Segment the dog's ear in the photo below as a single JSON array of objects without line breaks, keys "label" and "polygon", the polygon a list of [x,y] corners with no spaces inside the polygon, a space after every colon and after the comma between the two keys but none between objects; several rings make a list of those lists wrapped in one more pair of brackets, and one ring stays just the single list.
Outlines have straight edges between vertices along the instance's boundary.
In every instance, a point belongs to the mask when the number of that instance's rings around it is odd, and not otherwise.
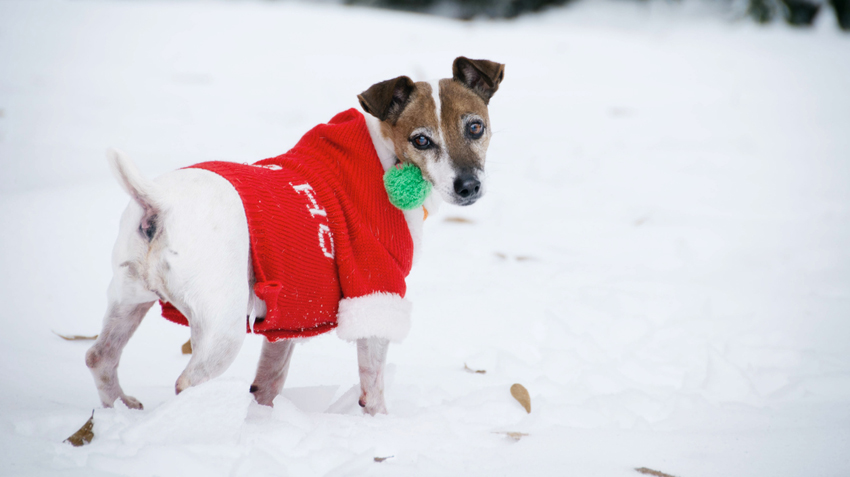
[{"label": "dog's ear", "polygon": [[453,79],[463,84],[474,91],[484,100],[485,104],[489,104],[489,100],[497,90],[504,77],[504,73],[505,65],[487,60],[474,60],[463,57],[459,57],[454,60],[453,67]]},{"label": "dog's ear", "polygon": [[415,86],[413,81],[408,76],[401,76],[396,78],[378,83],[372,86],[357,97],[364,111],[376,117],[382,121],[389,121],[392,125],[398,120],[408,101]]}]

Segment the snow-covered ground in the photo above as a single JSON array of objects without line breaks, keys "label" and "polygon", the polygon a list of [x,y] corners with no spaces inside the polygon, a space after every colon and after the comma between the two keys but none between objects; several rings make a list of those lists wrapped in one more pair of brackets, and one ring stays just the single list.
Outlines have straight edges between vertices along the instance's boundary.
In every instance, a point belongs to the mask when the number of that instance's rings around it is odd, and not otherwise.
[{"label": "snow-covered ground", "polygon": [[[633,469],[644,466],[678,476],[847,476],[850,469],[850,36],[838,32],[828,11],[812,31],[731,21],[696,4],[590,3],[509,22],[468,22],[340,6],[279,3],[2,1],[0,13],[0,475],[262,476],[267,475],[514,475],[639,476]],[[90,342],[65,342],[52,333],[96,334],[104,308],[111,247],[126,197],[109,175],[103,156],[107,145],[125,149],[149,177],[202,160],[253,161],[285,152],[308,128],[355,104],[355,95],[378,81],[405,74],[421,80],[449,76],[452,58],[460,54],[507,63],[506,80],[490,105],[494,132],[488,163],[488,194],[476,206],[461,209],[446,206],[426,223],[425,253],[408,281],[415,323],[407,342],[391,348],[386,393],[390,415],[363,416],[357,404],[356,349],[330,334],[297,346],[285,392],[270,409],[255,404],[248,393],[261,341],[250,335],[237,361],[222,378],[174,397],[173,382],[189,359],[179,351],[189,332],[150,313],[127,348],[119,371],[125,389],[145,403],[145,411],[102,410],[83,357]],[[84,423],[95,407],[95,441],[80,449],[61,442]],[[528,388],[533,406],[530,415],[510,396],[509,387],[518,381]],[[504,432],[529,434],[516,442]]]}]

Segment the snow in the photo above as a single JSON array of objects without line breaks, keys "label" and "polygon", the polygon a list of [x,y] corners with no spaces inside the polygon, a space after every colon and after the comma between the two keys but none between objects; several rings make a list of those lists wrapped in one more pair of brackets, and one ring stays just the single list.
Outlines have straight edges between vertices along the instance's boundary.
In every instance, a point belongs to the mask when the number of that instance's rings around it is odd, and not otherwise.
[{"label": "snow", "polygon": [[[588,2],[513,21],[462,21],[325,4],[226,2],[116,2],[0,1],[0,271],[0,358],[0,475],[222,475],[532,475],[637,476],[636,466],[680,476],[840,476],[850,474],[850,247],[850,36],[839,32],[828,10],[811,31],[737,21],[703,3]],[[389,415],[365,416],[357,405],[356,348],[330,334],[297,345],[285,391],[271,408],[256,405],[248,392],[262,341],[249,335],[237,361],[221,378],[174,397],[173,384],[189,358],[179,353],[189,331],[150,314],[125,350],[119,372],[125,390],[145,404],[145,410],[102,409],[83,359],[90,342],[65,342],[52,333],[96,334],[100,327],[110,270],[110,251],[127,197],[110,177],[103,154],[108,145],[125,149],[148,177],[203,160],[253,161],[285,152],[308,128],[357,103],[354,96],[376,82],[407,73],[418,80],[448,76],[455,55],[506,62],[506,79],[489,107],[495,133],[488,157],[487,196],[469,209],[445,206],[425,223],[424,252],[408,282],[414,324],[406,341],[390,348],[386,393]],[[80,449],[61,443],[87,420],[94,407],[95,439]],[[531,392],[530,415],[509,394],[517,381]],[[506,432],[529,434],[515,442]]]}]

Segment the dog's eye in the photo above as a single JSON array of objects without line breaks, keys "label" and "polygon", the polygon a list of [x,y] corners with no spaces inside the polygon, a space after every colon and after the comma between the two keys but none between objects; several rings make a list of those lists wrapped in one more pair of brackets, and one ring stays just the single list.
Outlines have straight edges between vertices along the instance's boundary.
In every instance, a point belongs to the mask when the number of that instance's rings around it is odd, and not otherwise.
[{"label": "dog's eye", "polygon": [[411,141],[416,148],[420,150],[424,150],[430,148],[432,144],[431,140],[427,136],[423,135],[418,135],[411,139]]},{"label": "dog's eye", "polygon": [[474,139],[478,139],[483,135],[484,127],[483,123],[478,121],[474,121],[467,125],[467,132],[470,138]]}]

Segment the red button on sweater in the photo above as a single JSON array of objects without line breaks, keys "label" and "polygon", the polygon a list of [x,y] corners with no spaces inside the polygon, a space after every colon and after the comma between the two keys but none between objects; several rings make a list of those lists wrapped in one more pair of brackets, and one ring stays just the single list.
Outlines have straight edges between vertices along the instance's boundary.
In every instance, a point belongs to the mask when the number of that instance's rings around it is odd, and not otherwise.
[{"label": "red button on sweater", "polygon": [[[403,299],[406,289],[405,279],[412,266],[413,242],[403,213],[390,204],[383,182],[383,170],[362,114],[352,109],[336,115],[329,123],[314,127],[286,154],[249,165],[225,162],[209,162],[190,166],[218,173],[232,184],[242,199],[250,234],[252,266],[256,280],[254,291],[267,305],[265,320],[255,322],[253,331],[264,335],[271,341],[287,338],[315,336],[340,326],[338,332],[345,340],[379,335],[397,341],[404,337],[409,326],[410,305]],[[163,303],[163,317],[186,326],[187,319],[169,303]]]}]

